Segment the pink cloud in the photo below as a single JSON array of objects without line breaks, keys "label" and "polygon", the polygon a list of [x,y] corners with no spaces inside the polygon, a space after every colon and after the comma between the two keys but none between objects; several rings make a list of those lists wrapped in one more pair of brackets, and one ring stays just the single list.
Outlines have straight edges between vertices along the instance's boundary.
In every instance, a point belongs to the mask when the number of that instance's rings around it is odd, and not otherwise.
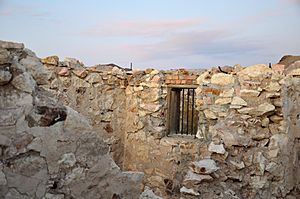
[{"label": "pink cloud", "polygon": [[135,20],[119,21],[111,22],[103,24],[99,24],[92,27],[83,32],[84,35],[93,36],[160,36],[172,31],[179,31],[183,30],[197,27],[202,24],[207,20],[203,19],[185,19],[183,20],[163,20],[159,21],[159,20],[155,21],[147,20]]}]

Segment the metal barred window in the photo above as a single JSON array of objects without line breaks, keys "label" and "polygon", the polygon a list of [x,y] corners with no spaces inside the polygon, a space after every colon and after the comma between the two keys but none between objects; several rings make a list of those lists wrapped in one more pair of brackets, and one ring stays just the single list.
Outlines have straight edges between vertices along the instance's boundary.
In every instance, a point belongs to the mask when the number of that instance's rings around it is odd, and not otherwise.
[{"label": "metal barred window", "polygon": [[185,87],[172,87],[168,89],[168,135],[172,134],[191,135],[196,135],[197,130],[198,118],[198,112],[195,108],[195,88],[191,87]]}]

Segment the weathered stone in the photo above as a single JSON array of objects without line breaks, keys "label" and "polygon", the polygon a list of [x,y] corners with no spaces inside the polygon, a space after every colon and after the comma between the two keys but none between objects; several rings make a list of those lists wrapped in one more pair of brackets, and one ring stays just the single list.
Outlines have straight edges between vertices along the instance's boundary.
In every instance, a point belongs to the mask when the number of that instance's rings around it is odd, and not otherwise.
[{"label": "weathered stone", "polygon": [[4,85],[9,83],[9,82],[12,78],[12,74],[10,72],[8,66],[7,68],[1,67],[0,70],[0,86]]},{"label": "weathered stone", "polygon": [[217,119],[217,115],[212,111],[208,109],[205,109],[204,112],[206,118],[209,119]]},{"label": "weathered stone", "polygon": [[196,161],[191,163],[190,168],[193,172],[200,174],[210,174],[218,170],[219,169],[216,165],[216,162],[214,160],[210,159],[202,159],[204,160]]},{"label": "weathered stone", "polygon": [[227,89],[223,91],[220,95],[220,97],[229,98],[229,97],[233,97],[234,92],[234,88],[230,88],[232,89]]},{"label": "weathered stone", "polygon": [[67,166],[68,167],[72,167],[74,166],[76,162],[76,158],[74,153],[66,153],[68,154],[64,154],[61,159],[61,160],[58,161],[59,164],[63,164]]},{"label": "weathered stone", "polygon": [[0,40],[0,48],[9,49],[22,49],[24,48],[24,44],[20,43],[11,42]]},{"label": "weathered stone", "polygon": [[160,197],[155,194],[150,188],[146,186],[145,189],[139,197],[139,199],[164,199]]},{"label": "weathered stone", "polygon": [[193,172],[189,170],[185,176],[183,182],[186,185],[196,185],[201,183],[202,182],[212,181],[213,179],[210,175],[206,175],[194,173]]},{"label": "weathered stone", "polygon": [[206,84],[210,83],[211,76],[209,72],[207,71],[206,71],[200,75],[197,79],[197,84],[202,85],[202,84]]},{"label": "weathered stone", "polygon": [[231,104],[231,105],[236,106],[247,106],[247,102],[241,98],[237,96],[236,96],[234,97],[233,98]]},{"label": "weathered stone", "polygon": [[224,147],[223,144],[217,145],[212,142],[211,142],[208,147],[208,151],[220,154],[225,154],[225,152],[226,152]]},{"label": "weathered stone", "polygon": [[234,78],[232,75],[221,73],[216,73],[218,74],[214,74],[211,78],[211,83],[217,85],[223,86],[230,85],[234,84],[235,79]]},{"label": "weathered stone", "polygon": [[232,103],[231,102],[231,98],[218,98],[215,102],[215,104],[220,105],[224,105]]},{"label": "weathered stone", "polygon": [[8,64],[12,62],[12,56],[11,56],[9,51],[5,49],[0,48],[0,64]]},{"label": "weathered stone", "polygon": [[271,93],[266,93],[266,98],[271,98],[280,97],[280,93],[278,92],[273,92]]},{"label": "weathered stone", "polygon": [[45,197],[42,199],[64,199],[65,198],[64,194],[56,194],[46,193]]},{"label": "weathered stone", "polygon": [[259,105],[257,108],[250,112],[250,114],[258,116],[262,116],[263,115],[274,111],[275,110],[275,106],[267,102],[264,103]]},{"label": "weathered stone", "polygon": [[262,176],[263,175],[266,167],[267,161],[267,159],[263,156],[262,152],[258,152],[255,156],[254,159],[254,163],[256,163],[259,165],[259,169]]},{"label": "weathered stone", "polygon": [[11,82],[12,85],[16,88],[22,91],[30,93],[35,89],[36,83],[32,77],[27,73],[23,73],[13,78],[13,80]]},{"label": "weathered stone", "polygon": [[83,63],[78,60],[74,58],[69,58],[67,56],[64,60],[64,62],[66,65],[68,67],[72,69],[79,69],[83,67],[84,65]]},{"label": "weathered stone", "polygon": [[255,189],[261,189],[267,186],[268,186],[268,182],[266,177],[264,176],[255,176],[251,177],[250,185]]},{"label": "weathered stone", "polygon": [[58,73],[58,75],[63,76],[69,76],[70,74],[69,70],[66,68],[62,68]]},{"label": "weathered stone", "polygon": [[50,56],[46,57],[42,59],[41,58],[42,63],[47,64],[45,65],[49,65],[58,66],[59,64],[59,57],[57,56]]},{"label": "weathered stone", "polygon": [[0,171],[0,186],[4,186],[8,183],[7,182],[5,175],[2,171],[1,169]]},{"label": "weathered stone", "polygon": [[42,85],[47,84],[47,82],[49,74],[44,68],[42,64],[38,58],[36,57],[27,56],[27,57],[21,60],[20,63],[27,68],[27,69],[31,74],[38,85]]},{"label": "weathered stone", "polygon": [[275,123],[278,123],[283,120],[283,117],[276,115],[272,115],[270,118],[271,121]]},{"label": "weathered stone", "polygon": [[262,119],[261,124],[262,127],[268,127],[269,125],[269,118],[266,117]]},{"label": "weathered stone", "polygon": [[270,82],[270,83],[265,89],[265,90],[270,92],[275,91],[276,92],[280,91],[281,87],[281,85],[277,82]]},{"label": "weathered stone", "polygon": [[254,90],[242,89],[240,92],[241,96],[244,97],[258,97],[260,95],[260,91],[256,90]]},{"label": "weathered stone", "polygon": [[247,76],[252,78],[256,78],[260,76],[265,76],[273,73],[272,69],[270,68],[266,65],[262,64],[257,64],[259,65],[255,65],[247,67],[239,72],[238,74],[240,77],[243,76]]},{"label": "weathered stone", "polygon": [[77,76],[81,78],[85,78],[88,74],[86,70],[84,69],[76,69],[78,70],[73,70],[73,73]]},{"label": "weathered stone", "polygon": [[199,196],[200,194],[191,188],[189,189],[184,186],[180,188],[180,192],[182,193],[189,194],[196,196]]},{"label": "weathered stone", "polygon": [[239,163],[238,163],[234,161],[230,161],[230,163],[236,167],[236,168],[240,170],[246,167],[245,166],[245,165],[243,161],[242,161]]},{"label": "weathered stone", "polygon": [[85,129],[90,129],[92,128],[87,119],[82,117],[83,116],[76,111],[68,107],[67,108],[67,115],[66,119],[64,123],[64,127],[67,129],[78,129],[76,130]]}]

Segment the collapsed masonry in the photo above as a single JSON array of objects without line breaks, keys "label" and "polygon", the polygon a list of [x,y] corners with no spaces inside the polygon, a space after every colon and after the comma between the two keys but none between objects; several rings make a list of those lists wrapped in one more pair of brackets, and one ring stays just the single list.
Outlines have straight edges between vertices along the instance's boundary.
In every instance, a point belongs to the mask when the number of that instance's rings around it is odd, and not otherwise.
[{"label": "collapsed masonry", "polygon": [[[68,58],[61,62],[56,56],[39,59],[31,52],[18,44],[2,43],[1,60],[5,60],[5,54],[7,50],[18,58],[6,69],[7,63],[1,63],[1,96],[1,137],[1,158],[26,166],[14,170],[6,163],[1,165],[1,193],[8,197],[13,194],[20,194],[26,196],[52,194],[59,193],[77,198],[97,198],[96,193],[107,198],[130,197],[137,198],[140,189],[139,183],[142,179],[139,173],[120,172],[108,157],[108,150],[123,171],[144,172],[143,184],[153,189],[156,194],[164,198],[300,198],[300,129],[299,124],[300,62],[295,62],[285,69],[285,65],[276,64],[270,68],[264,65],[257,65],[245,68],[238,66],[224,68],[220,70],[213,68],[206,71],[161,71],[149,69],[144,71],[127,71],[113,65],[99,65],[92,67],[85,67],[77,60]],[[170,126],[168,97],[172,88],[195,88],[195,111],[198,115],[196,136],[181,136],[168,134]],[[25,171],[28,164],[33,165],[33,160],[27,160],[30,156],[39,157],[45,166],[35,166],[36,170],[47,167],[46,180],[36,182],[31,191],[23,184],[10,184]],[[93,130],[96,134],[86,130],[89,125],[73,110],[64,106],[69,106],[88,118]],[[98,164],[106,164],[107,175],[91,168]],[[19,134],[26,135],[21,143],[21,148],[17,150]],[[112,175],[113,183],[102,181],[102,174],[105,178]],[[121,186],[117,193],[113,186]],[[126,195],[130,189],[134,190],[130,196]],[[29,77],[22,74],[32,74],[33,79]],[[79,149],[81,145],[85,146],[83,151]],[[53,97],[43,97],[51,93]],[[34,82],[29,84],[22,84],[22,82]],[[141,197],[151,197],[145,194]]]}]

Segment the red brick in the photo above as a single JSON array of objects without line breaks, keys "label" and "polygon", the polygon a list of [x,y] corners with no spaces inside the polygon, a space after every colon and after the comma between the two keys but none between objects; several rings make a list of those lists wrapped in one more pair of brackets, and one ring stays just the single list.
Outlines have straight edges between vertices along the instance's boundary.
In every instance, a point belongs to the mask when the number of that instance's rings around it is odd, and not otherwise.
[{"label": "red brick", "polygon": [[179,78],[179,76],[177,75],[173,75],[172,78],[174,80],[178,80]]},{"label": "red brick", "polygon": [[217,89],[211,88],[203,88],[202,91],[204,94],[209,94],[207,93],[215,95],[221,95],[219,94],[223,91]]},{"label": "red brick", "polygon": [[176,82],[176,84],[181,84],[181,80],[175,80]]},{"label": "red brick", "polygon": [[170,84],[171,82],[172,81],[168,79],[164,82],[167,84]]}]

